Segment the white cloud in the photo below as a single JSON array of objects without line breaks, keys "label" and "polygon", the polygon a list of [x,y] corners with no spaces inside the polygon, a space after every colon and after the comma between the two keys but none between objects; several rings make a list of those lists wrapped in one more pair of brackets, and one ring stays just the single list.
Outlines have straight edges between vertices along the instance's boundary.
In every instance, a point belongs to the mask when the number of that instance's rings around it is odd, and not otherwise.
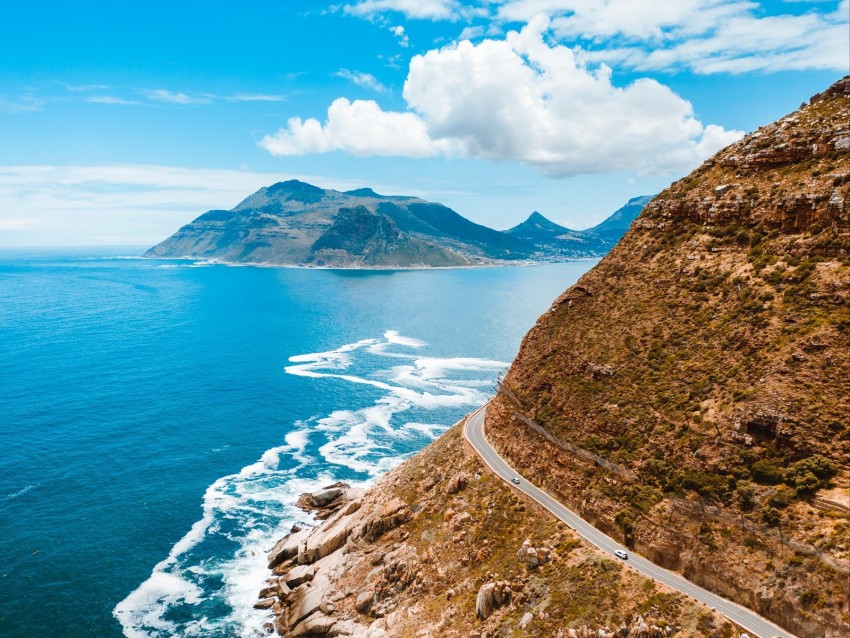
[{"label": "white cloud", "polygon": [[613,87],[607,66],[592,72],[569,48],[545,43],[548,22],[539,16],[519,32],[510,32],[504,40],[487,39],[475,45],[467,41],[413,57],[403,93],[409,112],[384,112],[376,102],[337,100],[329,107],[327,120],[291,118],[287,127],[261,140],[261,145],[277,156],[343,151],[357,155],[398,155],[412,157],[454,155],[495,160],[513,160],[535,166],[547,175],[558,176],[623,170],[647,173],[681,172],[693,167],[717,149],[739,138],[742,133],[702,124],[694,118],[691,104],[655,80],[641,79],[625,87]]},{"label": "white cloud", "polygon": [[0,112],[17,113],[37,112],[43,110],[46,101],[44,99],[30,95],[25,95],[11,99],[0,96]]},{"label": "white cloud", "polygon": [[107,85],[99,84],[93,84],[73,85],[65,83],[59,82],[67,91],[72,92],[81,92],[102,91],[111,88]]},{"label": "white cloud", "polygon": [[376,77],[368,73],[356,71],[352,71],[348,69],[341,69],[334,74],[361,87],[380,93],[386,93],[390,90],[380,82]]},{"label": "white cloud", "polygon": [[196,94],[192,95],[182,92],[176,92],[164,89],[156,89],[152,90],[146,90],[140,91],[144,96],[153,101],[183,105],[202,105],[209,104],[214,100],[216,96],[209,94]]},{"label": "white cloud", "polygon": [[372,17],[387,12],[397,12],[403,14],[406,18],[437,20],[455,19],[459,8],[458,3],[453,0],[362,0],[361,2],[344,6],[344,11],[349,14],[364,17]]},{"label": "white cloud", "polygon": [[[260,187],[297,176],[269,173],[147,165],[81,166],[27,165],[0,167],[0,245],[91,245],[107,243],[125,243],[150,246],[164,238],[208,209],[230,208]],[[327,178],[301,175],[296,178],[331,187],[346,189],[360,187],[362,183],[334,181]]]},{"label": "white cloud", "polygon": [[398,42],[401,47],[405,48],[409,47],[410,42],[408,36],[405,31],[404,27],[400,25],[390,26],[389,29],[392,34],[397,38]]},{"label": "white cloud", "polygon": [[223,98],[227,101],[234,102],[282,102],[287,100],[284,96],[273,94],[249,93],[237,93]]},{"label": "white cloud", "polygon": [[429,137],[425,122],[414,113],[384,112],[376,102],[369,100],[356,100],[352,102],[340,97],[331,104],[324,124],[313,118],[303,119],[296,117],[289,119],[287,127],[280,129],[276,134],[266,135],[258,144],[274,155],[287,156],[342,151],[358,156],[399,156],[419,158],[449,153],[454,143],[450,140],[435,140]]},{"label": "white cloud", "polygon": [[158,102],[181,105],[208,105],[218,101],[235,102],[282,102],[286,100],[284,96],[275,94],[255,93],[238,93],[224,96],[211,93],[190,93],[160,89],[144,90],[138,91],[150,100]]},{"label": "white cloud", "polygon": [[846,72],[850,45],[850,3],[846,0],[798,0],[810,6],[806,11],[789,13],[780,3],[752,0],[480,0],[476,3],[460,3],[453,0],[364,0],[343,7],[347,13],[373,19],[385,19],[384,14],[397,11],[409,19],[446,20],[466,20],[471,22],[460,35],[461,40],[492,34],[504,23],[527,23],[540,14],[552,19],[552,34],[561,41],[588,50],[587,61],[603,61],[642,71],[689,69],[699,73],[740,73],[756,71],[769,72],[787,70],[832,70]]},{"label": "white cloud", "polygon": [[96,95],[87,97],[85,101],[89,103],[113,105],[135,105],[140,104],[136,101],[130,100],[109,95]]},{"label": "white cloud", "polygon": [[580,44],[587,51],[588,61],[604,61],[639,70],[662,70],[686,68],[702,73],[823,69],[847,70],[847,50],[850,46],[850,6],[847,0],[823,3],[830,9],[815,8],[800,15],[768,13],[762,4],[746,0],[510,0],[501,5],[496,12],[496,20],[526,22],[542,12],[552,17],[552,31],[560,40]]}]

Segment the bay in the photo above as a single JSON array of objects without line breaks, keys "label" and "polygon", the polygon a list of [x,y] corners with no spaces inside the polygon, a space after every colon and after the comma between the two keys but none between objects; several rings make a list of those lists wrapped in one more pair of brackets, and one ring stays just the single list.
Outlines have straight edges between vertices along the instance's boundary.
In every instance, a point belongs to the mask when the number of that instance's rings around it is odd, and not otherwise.
[{"label": "bay", "polygon": [[492,393],[497,376],[514,357],[524,334],[560,293],[597,262],[592,260],[524,267],[405,271],[354,271],[217,266],[189,261],[138,259],[138,249],[10,250],[0,251],[0,635],[11,637],[56,633],[68,636],[255,636],[268,616],[250,607],[264,576],[263,550],[295,521],[310,522],[293,504],[299,493],[338,479],[364,485],[423,446]]}]

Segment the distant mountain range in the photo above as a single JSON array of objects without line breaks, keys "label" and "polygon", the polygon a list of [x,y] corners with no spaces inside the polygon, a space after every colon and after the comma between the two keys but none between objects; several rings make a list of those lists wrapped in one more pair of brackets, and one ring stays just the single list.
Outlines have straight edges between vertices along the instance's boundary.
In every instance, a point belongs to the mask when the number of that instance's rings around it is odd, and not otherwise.
[{"label": "distant mountain range", "polygon": [[290,180],[262,188],[231,210],[212,210],[202,215],[145,253],[146,257],[195,258],[234,263],[354,268],[413,268],[470,266],[523,261],[550,261],[604,255],[619,239],[651,197],[636,197],[596,227],[585,231],[574,231],[558,225],[536,212],[521,224],[506,231],[498,231],[472,222],[446,206],[414,197],[381,195],[368,188],[346,191],[327,190],[296,180]]}]

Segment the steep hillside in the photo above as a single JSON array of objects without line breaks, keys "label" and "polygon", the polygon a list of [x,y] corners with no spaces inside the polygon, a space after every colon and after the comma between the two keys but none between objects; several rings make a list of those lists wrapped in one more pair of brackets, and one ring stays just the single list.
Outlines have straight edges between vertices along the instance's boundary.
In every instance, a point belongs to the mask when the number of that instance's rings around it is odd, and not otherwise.
[{"label": "steep hillside", "polygon": [[850,636],[850,78],[845,78],[795,112],[729,146],[653,200],[610,254],[557,300],[526,337],[488,416],[487,431],[504,455],[600,527],[661,564],[681,571],[694,581],[757,610],[803,637]]},{"label": "steep hillside", "polygon": [[367,493],[335,484],[320,492],[302,497],[300,503],[325,520],[319,528],[294,531],[269,551],[270,577],[256,606],[273,612],[267,629],[285,636],[351,636],[355,638],[427,637],[454,638],[518,636],[554,638],[627,638],[634,636],[694,638],[735,638],[741,633],[729,622],[694,601],[654,583],[579,540],[574,533],[487,471],[476,455],[463,445],[460,428],[456,426],[419,454],[386,475]]},{"label": "steep hillside", "polygon": [[215,210],[207,212],[146,253],[146,257],[188,257],[220,260],[225,262],[346,267],[428,267],[482,265],[501,260],[527,260],[537,249],[522,240],[471,222],[447,207],[413,197],[381,196],[368,188],[344,192],[326,190],[293,179],[261,189],[230,211]]}]

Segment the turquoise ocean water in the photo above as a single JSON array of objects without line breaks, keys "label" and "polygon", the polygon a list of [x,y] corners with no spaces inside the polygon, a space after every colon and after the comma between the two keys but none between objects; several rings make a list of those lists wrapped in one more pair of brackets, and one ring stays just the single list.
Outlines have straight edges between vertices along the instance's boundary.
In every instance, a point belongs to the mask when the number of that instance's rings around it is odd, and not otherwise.
[{"label": "turquoise ocean water", "polygon": [[309,519],[292,505],[300,493],[336,480],[365,484],[420,448],[486,398],[539,314],[596,261],[513,268],[371,272],[214,266],[187,261],[141,260],[126,250],[0,250],[0,636],[256,636],[269,615],[251,609],[265,574],[264,551],[295,522]]}]

